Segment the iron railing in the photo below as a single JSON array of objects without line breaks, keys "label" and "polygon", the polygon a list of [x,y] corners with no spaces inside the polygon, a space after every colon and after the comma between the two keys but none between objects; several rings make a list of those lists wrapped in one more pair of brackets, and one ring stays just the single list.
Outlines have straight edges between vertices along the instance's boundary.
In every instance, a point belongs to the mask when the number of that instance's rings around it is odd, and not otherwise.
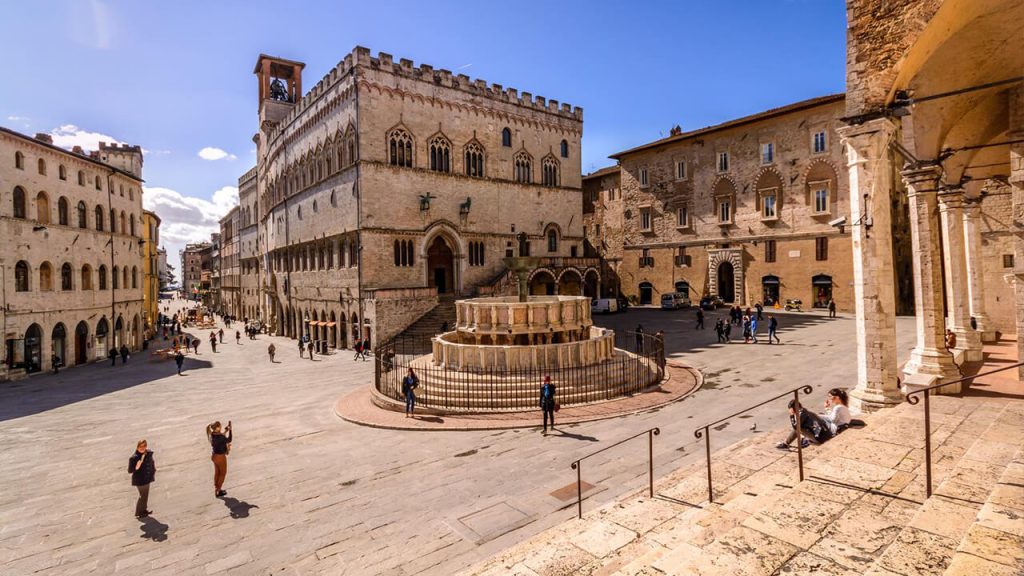
[{"label": "iron railing", "polygon": [[[726,417],[707,424],[695,430],[693,435],[698,439],[705,438],[706,450],[707,472],[708,491],[709,503],[714,501],[712,474],[710,439],[710,428],[756,408],[792,394],[797,408],[802,408],[799,398],[800,393],[810,394],[814,388],[809,385],[805,385],[770,398]],[[802,452],[802,437],[799,411],[794,419],[796,423],[796,440],[800,482],[804,480]]]},{"label": "iron railing", "polygon": [[977,378],[1024,366],[1024,362],[1019,362],[1004,367],[947,382],[942,382],[934,385],[909,392],[904,397],[909,404],[915,405],[919,403],[920,399],[917,395],[923,395],[924,403],[925,452],[926,480],[926,494],[929,499],[932,495],[932,472],[931,449],[930,404],[929,400],[930,391],[940,388],[973,380]]},{"label": "iron railing", "polygon": [[571,468],[577,471],[577,498],[578,518],[582,519],[582,495],[581,462],[586,459],[618,446],[628,441],[646,434],[648,437],[648,447],[649,497],[654,498],[653,443],[653,436],[660,435],[660,428],[654,427],[619,441],[613,444],[578,459],[572,462]]},{"label": "iron railing", "polygon": [[615,347],[628,353],[590,366],[537,369],[472,368],[457,371],[443,364],[436,366],[429,362],[412,363],[416,358],[432,352],[432,336],[397,337],[378,346],[375,351],[375,386],[379,393],[392,400],[403,401],[402,382],[410,367],[414,369],[420,384],[416,394],[416,404],[429,408],[469,412],[538,410],[540,386],[545,376],[551,376],[557,386],[556,401],[562,406],[607,400],[638,393],[663,380],[665,373],[665,360],[663,340],[653,334],[629,332],[615,332]]}]

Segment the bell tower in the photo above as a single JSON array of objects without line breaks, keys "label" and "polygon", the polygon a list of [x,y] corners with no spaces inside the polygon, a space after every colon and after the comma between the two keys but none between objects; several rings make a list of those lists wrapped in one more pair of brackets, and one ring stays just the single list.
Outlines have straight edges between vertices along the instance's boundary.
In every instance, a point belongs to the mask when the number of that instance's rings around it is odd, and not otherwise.
[{"label": "bell tower", "polygon": [[258,79],[259,110],[261,129],[268,122],[276,125],[302,98],[302,73],[305,63],[260,54],[255,67],[254,72]]}]

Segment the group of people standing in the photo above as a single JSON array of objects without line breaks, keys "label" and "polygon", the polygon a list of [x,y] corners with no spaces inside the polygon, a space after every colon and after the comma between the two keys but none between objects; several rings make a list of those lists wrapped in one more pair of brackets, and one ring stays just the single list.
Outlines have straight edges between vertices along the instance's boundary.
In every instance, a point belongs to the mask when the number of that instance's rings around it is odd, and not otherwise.
[{"label": "group of people standing", "polygon": [[[131,477],[131,484],[137,488],[138,494],[135,510],[135,517],[140,519],[148,516],[153,513],[148,507],[150,485],[155,481],[157,468],[155,462],[153,451],[149,449],[147,439],[138,440],[136,449],[130,457],[127,470]],[[227,472],[227,457],[230,452],[233,437],[231,421],[222,429],[221,422],[217,421],[206,426],[206,435],[211,448],[211,460],[214,466],[214,489],[216,498],[226,496],[227,492],[223,488]]]},{"label": "group of people standing", "polygon": [[[760,322],[763,318],[761,309],[759,305],[756,316],[751,314],[749,308],[745,314],[737,307],[730,309],[729,320],[720,319],[714,324],[719,343],[731,343],[731,333],[733,324],[741,326],[744,339],[744,343],[758,343],[757,334]],[[768,343],[782,343],[777,334],[778,328],[778,319],[772,314],[768,314]]]}]

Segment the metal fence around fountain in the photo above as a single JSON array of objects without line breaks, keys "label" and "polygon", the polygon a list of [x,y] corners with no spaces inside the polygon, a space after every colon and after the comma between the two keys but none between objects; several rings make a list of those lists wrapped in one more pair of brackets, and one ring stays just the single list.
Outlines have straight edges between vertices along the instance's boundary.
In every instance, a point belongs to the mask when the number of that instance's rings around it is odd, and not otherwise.
[{"label": "metal fence around fountain", "polygon": [[[663,340],[654,334],[629,332],[614,334],[615,348],[627,352],[591,366],[542,369],[450,369],[446,366],[418,365],[413,367],[421,383],[417,393],[417,405],[442,410],[473,411],[505,411],[537,409],[540,386],[545,376],[551,376],[559,388],[555,400],[562,406],[612,399],[638,393],[661,381],[666,373]],[[403,401],[402,382],[413,360],[432,352],[432,337],[413,337],[399,336],[375,347],[375,386],[379,393],[392,400]],[[624,376],[623,383],[612,388],[602,385],[614,375]],[[536,397],[536,401],[525,404],[511,399]],[[572,390],[574,398],[567,398],[566,390]]]}]

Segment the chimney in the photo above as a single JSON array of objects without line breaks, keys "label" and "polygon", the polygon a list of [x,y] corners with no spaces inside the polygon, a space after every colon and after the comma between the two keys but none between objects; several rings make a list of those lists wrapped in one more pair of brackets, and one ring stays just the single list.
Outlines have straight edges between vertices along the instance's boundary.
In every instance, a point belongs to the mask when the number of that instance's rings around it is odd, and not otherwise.
[{"label": "chimney", "polygon": [[53,144],[53,140],[51,135],[46,133],[35,133],[35,139],[48,144]]}]

